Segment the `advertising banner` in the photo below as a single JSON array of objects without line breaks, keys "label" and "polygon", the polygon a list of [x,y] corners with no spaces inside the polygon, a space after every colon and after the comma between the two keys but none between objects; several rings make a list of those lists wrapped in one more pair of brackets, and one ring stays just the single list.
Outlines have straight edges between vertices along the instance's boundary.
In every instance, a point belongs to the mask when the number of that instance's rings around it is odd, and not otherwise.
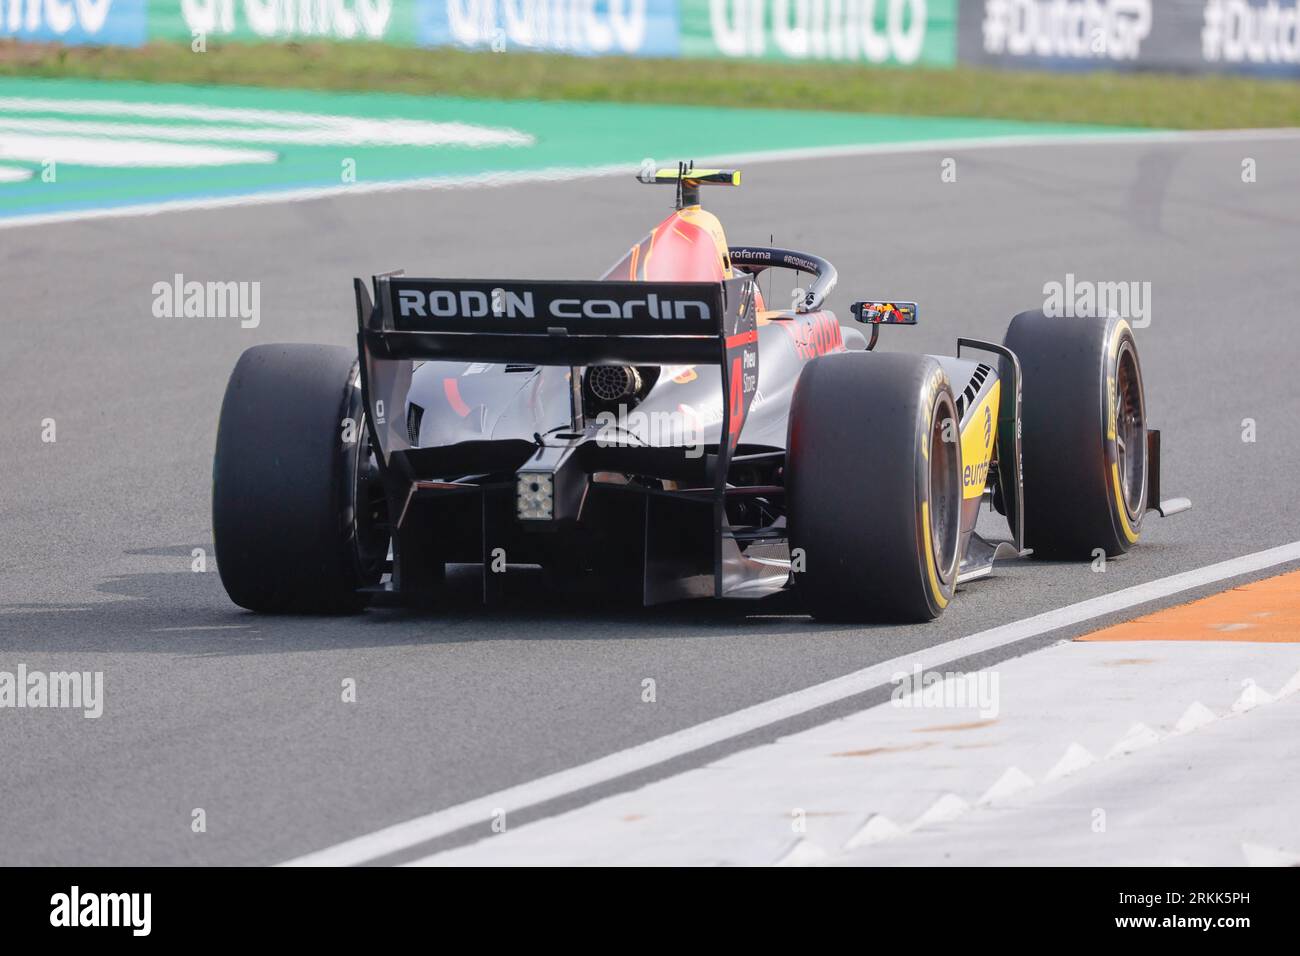
[{"label": "advertising banner", "polygon": [[538,51],[588,55],[633,55],[676,56],[679,48],[678,0],[150,0],[149,36],[160,39],[189,39],[197,32],[217,40],[326,40],[383,42],[405,46],[454,46],[497,51]]},{"label": "advertising banner", "polygon": [[455,45],[471,48],[485,48],[503,52],[514,50],[557,52],[581,55],[635,55],[671,57],[679,54],[678,0],[416,0],[419,44],[430,46]]},{"label": "advertising banner", "polygon": [[0,0],[0,38],[41,42],[58,42],[66,44],[139,45],[146,41],[145,0]]},{"label": "advertising banner", "polygon": [[160,39],[190,39],[196,31],[218,40],[328,39],[381,41],[402,45],[597,55],[678,56],[804,61],[823,60],[884,64],[950,66],[956,57],[958,0],[129,0],[149,4],[149,37]]},{"label": "advertising banner", "polygon": [[1062,70],[1116,69],[1185,72],[1249,72],[1267,75],[1300,76],[1300,40],[1296,0],[963,0],[960,11],[959,58],[962,63]]},{"label": "advertising banner", "polygon": [[149,39],[191,41],[196,34],[202,34],[208,41],[331,40],[359,40],[409,45],[416,45],[415,0],[147,0],[149,7]]},{"label": "advertising banner", "polygon": [[682,52],[684,56],[767,59],[797,61],[836,61],[880,64],[952,66],[956,52],[957,0],[681,0]]},{"label": "advertising banner", "polygon": [[500,52],[530,51],[599,56],[645,56],[939,67],[961,64],[1056,71],[1145,70],[1192,73],[1224,72],[1300,79],[1300,0],[0,0],[0,40],[137,46],[151,40],[192,43],[201,35],[205,42],[310,41],[368,41],[411,47],[453,47]]},{"label": "advertising banner", "polygon": [[1199,48],[1200,55],[1194,69],[1242,71],[1300,77],[1300,4],[1295,0],[1206,0],[1188,6],[1200,7],[1200,22],[1192,24],[1193,44]]}]

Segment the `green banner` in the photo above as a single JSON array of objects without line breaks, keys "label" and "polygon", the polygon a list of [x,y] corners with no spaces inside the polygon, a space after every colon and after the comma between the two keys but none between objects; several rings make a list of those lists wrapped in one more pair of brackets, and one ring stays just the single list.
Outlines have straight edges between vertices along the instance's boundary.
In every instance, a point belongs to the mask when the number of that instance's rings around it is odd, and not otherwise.
[{"label": "green banner", "polygon": [[0,17],[0,36],[23,41],[139,45],[147,41],[178,41],[202,53],[210,43],[272,41],[365,41],[405,46],[556,52],[580,55],[733,58],[784,61],[837,61],[845,63],[950,66],[956,61],[957,0],[88,0],[58,4],[51,0],[9,0],[9,17]]},{"label": "green banner", "polygon": [[956,62],[957,0],[680,0],[681,46],[683,56],[741,58],[798,61],[841,61],[846,63],[951,66]]},{"label": "green banner", "polygon": [[152,40],[176,40],[191,43],[217,41],[327,40],[384,42],[409,46],[417,45],[417,0],[147,0],[148,37]]}]

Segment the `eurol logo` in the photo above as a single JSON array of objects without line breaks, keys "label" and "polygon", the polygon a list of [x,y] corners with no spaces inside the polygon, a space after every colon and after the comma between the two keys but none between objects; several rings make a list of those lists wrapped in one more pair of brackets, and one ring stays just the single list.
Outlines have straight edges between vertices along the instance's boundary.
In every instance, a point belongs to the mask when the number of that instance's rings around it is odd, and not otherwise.
[{"label": "eurol logo", "polygon": [[678,0],[453,0],[417,0],[417,34],[421,43],[428,46],[456,45],[505,52],[513,50],[538,50],[590,55],[639,55],[672,56],[679,52]]},{"label": "eurol logo", "polygon": [[145,0],[0,0],[0,37],[40,41],[55,41],[66,44],[96,43],[134,46],[144,44],[146,31]]}]

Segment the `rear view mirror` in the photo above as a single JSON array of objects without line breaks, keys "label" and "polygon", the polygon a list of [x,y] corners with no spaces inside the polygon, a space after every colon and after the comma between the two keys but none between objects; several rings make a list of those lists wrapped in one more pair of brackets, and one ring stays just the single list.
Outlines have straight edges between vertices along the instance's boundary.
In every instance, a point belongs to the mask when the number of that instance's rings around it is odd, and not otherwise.
[{"label": "rear view mirror", "polygon": [[877,325],[882,324],[899,324],[912,325],[917,324],[917,304],[912,302],[892,302],[869,301],[865,302],[854,302],[849,309],[857,321],[867,324]]}]

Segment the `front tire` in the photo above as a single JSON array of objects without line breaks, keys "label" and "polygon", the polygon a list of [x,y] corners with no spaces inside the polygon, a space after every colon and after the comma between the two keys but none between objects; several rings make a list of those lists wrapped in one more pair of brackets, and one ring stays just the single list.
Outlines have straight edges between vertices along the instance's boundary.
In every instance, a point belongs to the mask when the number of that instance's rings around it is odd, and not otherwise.
[{"label": "front tire", "polygon": [[1022,439],[1025,542],[1039,557],[1090,558],[1100,550],[1109,557],[1125,553],[1138,541],[1147,493],[1147,446],[1144,389],[1135,339],[1127,321],[1119,318],[1081,317],[1050,317],[1036,310],[1013,317],[1004,342],[1018,357],[1022,373]]},{"label": "front tire", "polygon": [[961,506],[961,452],[955,399],[945,372],[933,358],[896,353],[848,352],[828,354],[805,365],[796,386],[791,408],[786,479],[792,559],[798,588],[817,619],[850,621],[929,621],[941,614],[953,595],[959,562]]},{"label": "front tire", "polygon": [[382,492],[373,473],[355,353],[340,347],[280,343],[246,349],[231,375],[221,410],[213,472],[213,528],[218,568],[227,593],[235,603],[254,612],[355,613],[369,602],[357,589],[379,581],[387,551]]}]

